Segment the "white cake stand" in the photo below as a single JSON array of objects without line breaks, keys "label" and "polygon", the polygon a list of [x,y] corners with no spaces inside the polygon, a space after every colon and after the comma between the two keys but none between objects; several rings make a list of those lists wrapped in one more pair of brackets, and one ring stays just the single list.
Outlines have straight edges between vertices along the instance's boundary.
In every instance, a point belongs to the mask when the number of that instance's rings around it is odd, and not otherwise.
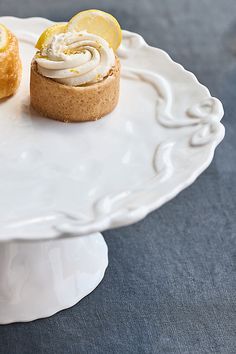
[{"label": "white cake stand", "polygon": [[51,22],[42,18],[21,19],[9,17],[1,17],[0,22],[6,24],[19,37],[23,68],[23,80],[18,93],[13,97],[0,103],[0,280],[0,324],[22,321],[29,321],[51,315],[76,303],[95,288],[102,279],[108,263],[107,246],[100,232],[107,229],[131,224],[143,218],[149,213],[162,205],[192,183],[211,162],[216,147],[224,137],[224,128],[220,122],[224,110],[220,101],[212,97],[207,89],[198,82],[194,75],[184,70],[182,66],[173,62],[165,52],[147,45],[143,38],[136,34],[124,31],[122,45],[119,51],[122,67],[121,95],[119,105],[112,114],[97,122],[81,124],[65,124],[40,117],[29,107],[29,66],[35,51],[34,44],[38,36]]}]

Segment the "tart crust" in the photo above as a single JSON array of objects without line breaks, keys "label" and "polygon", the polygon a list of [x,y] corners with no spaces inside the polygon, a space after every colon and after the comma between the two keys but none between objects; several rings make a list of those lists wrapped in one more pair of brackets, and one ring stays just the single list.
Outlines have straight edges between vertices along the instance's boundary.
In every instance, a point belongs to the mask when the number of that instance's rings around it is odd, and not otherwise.
[{"label": "tart crust", "polygon": [[119,97],[120,77],[120,63],[117,56],[115,65],[111,70],[108,76],[101,81],[93,84],[75,87],[62,84],[45,77],[38,73],[37,68],[37,63],[33,59],[31,66],[30,93],[32,107],[41,114],[49,118],[66,122],[75,122],[92,121],[97,120],[114,110],[118,102]]}]

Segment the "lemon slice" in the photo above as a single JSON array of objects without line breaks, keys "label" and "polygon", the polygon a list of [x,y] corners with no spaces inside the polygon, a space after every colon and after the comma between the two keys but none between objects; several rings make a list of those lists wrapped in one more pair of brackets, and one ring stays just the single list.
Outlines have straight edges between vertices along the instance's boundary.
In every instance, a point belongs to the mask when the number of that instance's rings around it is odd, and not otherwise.
[{"label": "lemon slice", "polygon": [[122,34],[120,26],[117,20],[111,15],[105,12],[98,10],[87,10],[79,13],[72,18],[68,23],[68,31],[80,31],[85,30],[90,33],[95,34],[105,39],[114,50],[117,50],[121,42],[122,38]]},{"label": "lemon slice", "polygon": [[6,48],[8,44],[9,38],[8,31],[6,27],[4,25],[0,24],[0,52],[4,51]]},{"label": "lemon slice", "polygon": [[35,47],[40,50],[41,50],[48,45],[51,41],[53,36],[57,34],[64,33],[67,31],[67,24],[65,23],[59,23],[49,27],[42,33],[37,42]]}]

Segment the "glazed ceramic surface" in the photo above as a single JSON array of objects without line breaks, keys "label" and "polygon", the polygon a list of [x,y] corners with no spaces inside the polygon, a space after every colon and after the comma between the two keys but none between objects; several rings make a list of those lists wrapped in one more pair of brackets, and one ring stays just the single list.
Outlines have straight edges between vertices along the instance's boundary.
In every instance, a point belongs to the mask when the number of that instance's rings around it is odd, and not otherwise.
[{"label": "glazed ceramic surface", "polygon": [[121,94],[119,105],[113,113],[96,122],[80,124],[66,124],[41,117],[29,107],[29,82],[30,62],[35,52],[34,45],[38,36],[51,22],[42,18],[21,19],[2,17],[0,21],[11,28],[19,38],[23,67],[23,79],[20,88],[15,96],[0,103],[0,230],[0,240],[25,239],[25,240],[50,239],[89,234],[110,228],[122,226],[138,221],[170,199],[193,182],[198,176],[211,162],[216,147],[224,136],[224,129],[220,121],[223,115],[223,109],[219,100],[212,97],[207,89],[198,82],[194,75],[186,71],[163,51],[149,46],[139,35],[124,31],[122,45],[119,51],[122,67]]},{"label": "glazed ceramic surface", "polygon": [[40,242],[9,242],[0,244],[0,324],[3,324],[22,321],[30,321],[39,318],[47,317],[59,311],[72,306],[93,290],[101,281],[108,263],[107,246],[101,234],[97,233],[88,236],[61,240],[56,240]]}]

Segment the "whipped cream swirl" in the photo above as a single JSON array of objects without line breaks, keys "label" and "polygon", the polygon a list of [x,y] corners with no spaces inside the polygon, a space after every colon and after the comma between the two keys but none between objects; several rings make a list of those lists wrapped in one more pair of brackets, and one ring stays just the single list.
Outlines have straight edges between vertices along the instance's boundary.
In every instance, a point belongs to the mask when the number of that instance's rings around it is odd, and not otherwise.
[{"label": "whipped cream swirl", "polygon": [[111,69],[115,64],[115,56],[113,50],[105,40],[99,36],[82,31],[80,32],[72,32],[62,33],[54,36],[50,44],[38,54],[36,54],[35,59],[38,65],[38,72],[42,75],[63,84],[70,86],[76,86],[93,83],[103,80],[109,73]]}]

